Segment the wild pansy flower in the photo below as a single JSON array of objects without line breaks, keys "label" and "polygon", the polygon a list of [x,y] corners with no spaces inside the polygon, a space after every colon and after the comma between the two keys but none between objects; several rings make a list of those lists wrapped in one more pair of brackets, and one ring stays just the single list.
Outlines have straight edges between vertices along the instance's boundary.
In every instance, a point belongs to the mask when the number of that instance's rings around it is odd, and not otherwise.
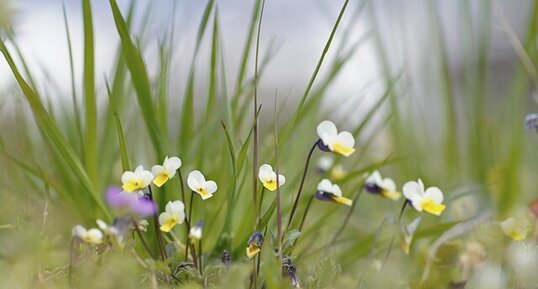
[{"label": "wild pansy flower", "polygon": [[127,233],[132,225],[132,221],[130,217],[120,217],[114,219],[112,225],[109,225],[100,219],[97,219],[96,222],[98,226],[105,234],[105,235],[109,237],[114,241],[122,248],[124,244],[124,238]]},{"label": "wild pansy flower", "polygon": [[202,197],[202,201],[212,197],[214,192],[217,190],[217,186],[216,182],[212,181],[213,180],[206,181],[204,175],[200,171],[197,170],[190,172],[187,179],[187,183],[190,189],[198,194]]},{"label": "wild pansy flower", "polygon": [[289,257],[285,256],[282,259],[282,275],[285,277],[290,277],[292,286],[296,288],[300,288],[300,284],[298,279],[297,276],[297,269],[295,265],[294,265]]},{"label": "wild pansy flower", "polygon": [[402,224],[401,226],[401,230],[403,237],[401,246],[402,246],[403,251],[407,254],[409,254],[410,250],[410,246],[412,242],[414,234],[418,228],[419,225],[421,221],[421,217],[418,217],[408,224]]},{"label": "wild pansy flower", "polygon": [[257,231],[255,231],[250,237],[248,241],[248,245],[246,249],[246,253],[248,258],[251,259],[257,255],[261,250],[261,249],[264,239],[261,233]]},{"label": "wild pansy flower", "polygon": [[334,123],[330,121],[326,120],[320,123],[317,127],[317,131],[319,138],[322,141],[318,142],[318,146],[321,150],[326,151],[331,151],[335,153],[341,154],[347,157],[351,155],[355,151],[354,147],[355,141],[352,134],[346,131],[338,133],[338,131]]},{"label": "wild pansy flower", "polygon": [[73,237],[74,237],[84,242],[89,244],[98,245],[102,243],[103,241],[103,234],[99,229],[93,228],[92,228],[88,230],[82,226],[81,225],[77,225],[73,227],[72,232]]},{"label": "wild pansy flower", "polygon": [[143,166],[139,166],[133,171],[128,171],[124,172],[121,178],[122,186],[123,190],[127,192],[133,192],[141,190],[145,188],[150,184],[154,177],[152,173],[146,170],[144,170]]},{"label": "wild pansy flower", "polygon": [[342,196],[342,192],[339,186],[331,183],[328,179],[324,179],[318,184],[316,196],[319,200],[327,201],[331,201],[349,206],[351,206],[353,201],[349,199]]},{"label": "wild pansy flower", "polygon": [[227,266],[231,265],[232,260],[229,251],[225,250],[223,250],[221,257],[221,261]]},{"label": "wild pansy flower", "polygon": [[317,166],[318,168],[322,173],[327,172],[333,167],[334,162],[334,158],[330,156],[325,155],[321,157],[320,157],[317,162]]},{"label": "wild pansy flower", "polygon": [[527,130],[533,130],[538,132],[538,113],[530,113],[532,114],[528,114],[525,119],[525,126]]},{"label": "wild pansy flower", "polygon": [[146,195],[142,194],[130,193],[123,191],[118,187],[114,186],[110,186],[106,191],[105,196],[107,203],[114,207],[134,213],[142,217],[148,216],[153,214],[156,210],[154,202],[149,199]]},{"label": "wild pansy flower", "polygon": [[154,176],[153,182],[156,186],[160,187],[175,176],[177,170],[181,167],[182,163],[181,159],[177,157],[173,157],[169,158],[166,155],[163,165],[154,165],[151,170],[151,171]]},{"label": "wild pansy flower", "polygon": [[161,213],[159,217],[160,230],[164,232],[171,232],[172,228],[179,224],[183,223],[185,219],[185,207],[182,201],[177,200],[172,202],[173,201],[168,202],[165,208],[165,212]]},{"label": "wild pansy flower", "polygon": [[[263,164],[265,165],[260,166],[258,176],[264,187],[271,191],[275,191],[277,188],[277,175],[275,171],[274,173],[272,166],[267,164]],[[278,177],[278,182],[279,186],[281,186],[285,183],[286,179],[283,175],[279,174]]]},{"label": "wild pansy flower", "polygon": [[333,167],[330,171],[330,178],[336,181],[344,179],[347,175],[347,171],[345,169],[341,164],[338,164],[334,166]]},{"label": "wild pansy flower", "polygon": [[424,185],[421,179],[419,179],[418,182],[412,181],[407,182],[403,187],[403,193],[406,199],[410,201],[412,206],[416,210],[420,212],[425,211],[431,214],[438,216],[446,209],[446,206],[442,204],[444,197],[442,191],[437,187],[430,187],[425,190]]},{"label": "wild pansy flower", "polygon": [[365,189],[369,192],[373,194],[378,194],[386,198],[393,200],[397,200],[401,198],[401,193],[397,191],[395,182],[389,178],[382,178],[381,174],[377,170],[369,175],[365,183]]},{"label": "wild pansy flower", "polygon": [[529,229],[526,223],[516,219],[512,217],[511,217],[506,220],[500,223],[502,229],[505,234],[514,240],[521,241],[525,239],[527,235]]},{"label": "wild pansy flower", "polygon": [[196,224],[195,226],[191,227],[189,234],[189,238],[190,238],[193,240],[201,240],[202,238],[204,223],[202,220],[199,220]]}]

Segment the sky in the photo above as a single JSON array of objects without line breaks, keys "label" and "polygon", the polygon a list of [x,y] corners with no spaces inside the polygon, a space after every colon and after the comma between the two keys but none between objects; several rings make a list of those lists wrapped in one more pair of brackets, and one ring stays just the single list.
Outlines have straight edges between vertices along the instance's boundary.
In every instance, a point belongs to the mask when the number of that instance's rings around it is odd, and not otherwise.
[{"label": "sky", "polygon": [[[267,0],[263,23],[261,42],[261,54],[267,53],[271,47],[276,53],[272,59],[260,84],[260,90],[266,94],[263,98],[271,99],[276,91],[285,96],[296,98],[302,93],[321,53],[344,0]],[[36,76],[38,85],[50,91],[60,91],[53,97],[63,101],[69,99],[70,82],[67,44],[62,9],[65,5],[75,53],[75,66],[77,82],[80,86],[82,62],[82,26],[80,0],[18,0],[11,2],[17,11],[16,32],[17,41]],[[428,41],[430,19],[425,0],[381,0],[372,2],[384,42],[390,50],[391,62],[395,67],[406,67],[412,74],[419,72],[428,61],[423,58],[433,49]],[[146,52],[148,68],[155,68],[155,47],[158,40],[171,22],[172,17],[176,12],[176,49],[173,64],[173,77],[185,80],[191,60],[196,32],[206,1],[177,0],[175,13],[172,0],[153,0]],[[326,104],[331,105],[351,98],[367,105],[373,103],[384,86],[373,40],[369,39],[359,47],[326,97]],[[221,25],[227,69],[233,76],[238,65],[254,1],[240,0],[222,0],[217,2]],[[101,92],[101,98],[105,98],[103,76],[110,73],[118,41],[108,1],[104,0],[94,0],[93,4],[96,57],[96,79]],[[436,1],[439,6],[439,14],[453,72],[457,74],[463,61],[459,46],[461,42],[461,1]],[[371,27],[371,18],[363,13],[357,17],[353,12],[363,0],[352,0],[341,27],[353,27],[345,40],[341,32],[335,36],[335,43],[339,44],[345,41],[351,43],[366,35]],[[532,0],[498,0],[511,24],[521,36],[527,17],[526,13]],[[505,37],[494,23],[491,38],[492,48],[491,61],[511,64],[517,59]],[[0,90],[13,83],[13,78],[3,58],[0,58]],[[206,75],[209,43],[207,39],[199,57],[200,75]],[[139,0],[138,17],[147,9],[149,1]],[[477,25],[480,18],[480,11],[476,8],[472,12]],[[119,5],[125,10],[130,1],[118,0]],[[58,83],[58,90],[54,89],[46,74]],[[176,90],[181,91],[180,83]]]}]

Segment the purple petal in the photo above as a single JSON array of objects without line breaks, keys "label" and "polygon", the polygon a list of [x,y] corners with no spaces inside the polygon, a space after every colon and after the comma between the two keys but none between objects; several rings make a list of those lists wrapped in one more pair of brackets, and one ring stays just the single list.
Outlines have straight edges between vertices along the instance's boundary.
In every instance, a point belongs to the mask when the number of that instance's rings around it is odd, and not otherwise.
[{"label": "purple petal", "polygon": [[111,186],[106,190],[105,197],[108,204],[114,207],[120,207],[124,206],[128,204],[128,201],[120,188],[116,186]]},{"label": "purple petal", "polygon": [[139,197],[135,196],[135,197],[130,199],[129,205],[131,210],[135,213],[136,213],[142,217],[148,216],[154,214],[156,211],[156,207],[153,201],[145,197]]}]

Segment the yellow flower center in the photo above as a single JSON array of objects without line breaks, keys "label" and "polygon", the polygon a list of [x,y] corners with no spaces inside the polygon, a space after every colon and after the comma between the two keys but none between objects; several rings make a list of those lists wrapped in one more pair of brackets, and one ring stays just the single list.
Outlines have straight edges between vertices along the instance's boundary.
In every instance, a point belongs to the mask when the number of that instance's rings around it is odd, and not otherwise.
[{"label": "yellow flower center", "polygon": [[431,214],[438,216],[446,209],[445,205],[434,202],[431,198],[424,198],[420,204],[423,210]]},{"label": "yellow flower center", "polygon": [[246,250],[247,256],[250,260],[251,259],[255,256],[260,252],[261,248],[254,244],[252,244],[248,246]]},{"label": "yellow flower center", "polygon": [[340,143],[334,143],[333,146],[332,150],[333,152],[341,154],[347,157],[348,156],[349,156],[356,150],[352,147],[347,147]]},{"label": "yellow flower center", "polygon": [[156,186],[160,187],[164,184],[169,180],[169,176],[168,173],[164,172],[165,173],[162,173],[156,177],[155,178],[153,181],[153,182]]},{"label": "yellow flower center", "polygon": [[123,190],[129,192],[133,192],[142,188],[142,183],[140,180],[136,179],[133,180],[131,180],[126,183],[122,185]]},{"label": "yellow flower center", "polygon": [[271,179],[269,180],[267,180],[263,182],[264,187],[271,191],[275,191],[277,187],[276,181],[275,181]]},{"label": "yellow flower center", "polygon": [[170,232],[174,226],[178,224],[178,220],[177,217],[174,216],[167,219],[165,223],[160,226],[160,230],[164,232]]}]

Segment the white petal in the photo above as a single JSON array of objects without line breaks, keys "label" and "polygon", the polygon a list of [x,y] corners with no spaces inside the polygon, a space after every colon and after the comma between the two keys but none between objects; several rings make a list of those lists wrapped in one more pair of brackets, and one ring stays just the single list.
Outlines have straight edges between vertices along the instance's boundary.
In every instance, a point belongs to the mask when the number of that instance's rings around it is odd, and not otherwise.
[{"label": "white petal", "polygon": [[280,174],[279,175],[278,179],[279,185],[279,186],[283,186],[281,185],[285,184],[286,180],[285,176],[284,176]]},{"label": "white petal", "polygon": [[379,186],[385,190],[391,192],[395,192],[396,190],[396,186],[395,182],[391,179],[389,178],[385,178]]},{"label": "white petal", "polygon": [[331,193],[339,197],[342,197],[342,192],[340,188],[337,184],[333,184],[332,188]]},{"label": "white petal", "polygon": [[270,180],[273,175],[274,174],[273,169],[270,165],[266,164],[265,164],[261,166],[260,166],[258,175],[260,180],[263,182]]},{"label": "white petal", "polygon": [[190,172],[187,179],[187,183],[190,189],[194,191],[195,191],[205,183],[205,178],[201,172],[197,170]]},{"label": "white petal", "polygon": [[151,170],[151,172],[154,176],[158,176],[162,174],[162,173],[166,171],[164,167],[160,165],[154,165]]},{"label": "white petal", "polygon": [[159,224],[162,225],[166,223],[170,217],[170,214],[168,212],[164,212],[159,215]]},{"label": "white petal", "polygon": [[186,216],[184,210],[182,210],[177,214],[178,218],[178,224],[182,224],[184,221]]},{"label": "white petal", "polygon": [[175,171],[181,167],[182,163],[181,159],[177,157],[172,157],[165,160],[163,166],[167,168]]},{"label": "white petal", "polygon": [[176,200],[177,201],[170,202],[170,209],[168,212],[172,214],[178,214],[179,212],[183,212],[185,209],[185,207],[182,201]]},{"label": "white petal", "polygon": [[382,180],[381,174],[377,170],[373,172],[367,177],[366,183],[373,183],[379,186],[381,186]]},{"label": "white petal", "polygon": [[216,182],[212,181],[207,181],[205,185],[206,185],[206,189],[209,194],[213,194],[217,189],[218,188]]},{"label": "white petal", "polygon": [[87,232],[87,231],[84,227],[80,225],[77,225],[73,227],[72,232],[72,236],[79,237],[77,238],[82,238]]},{"label": "white petal", "polygon": [[336,140],[341,144],[346,147],[353,148],[355,144],[355,140],[352,134],[346,131],[343,131],[337,135]]},{"label": "white petal", "polygon": [[331,192],[333,188],[332,185],[332,184],[328,179],[324,179],[318,184],[317,189],[318,191],[329,192]]},{"label": "white petal", "polygon": [[95,228],[91,228],[93,229],[88,230],[87,235],[89,236],[93,243],[99,243],[102,241],[103,237],[103,233],[99,230]]},{"label": "white petal", "polygon": [[326,146],[333,142],[334,139],[337,135],[337,129],[334,123],[330,121],[326,120],[320,123],[317,127],[317,132],[319,137],[323,142]]},{"label": "white petal", "polygon": [[144,169],[142,165],[138,165],[140,166],[137,166],[134,172],[136,174],[137,174],[143,171]]},{"label": "white petal", "polygon": [[406,183],[405,183],[402,190],[404,195],[406,199],[410,200],[415,208],[419,208],[420,202],[423,198],[423,194],[420,190],[420,184],[414,181],[410,181]]},{"label": "white petal", "polygon": [[98,226],[101,230],[105,231],[107,230],[109,226],[102,220],[101,219],[97,219],[96,222]]},{"label": "white petal", "polygon": [[125,171],[122,175],[121,180],[122,184],[128,183],[131,179],[136,178],[136,174],[130,171]]},{"label": "white petal", "polygon": [[154,176],[151,172],[144,170],[145,171],[141,171],[139,176],[142,181],[143,181],[143,185],[142,187],[149,185],[154,178]]},{"label": "white petal", "polygon": [[425,191],[424,196],[426,198],[431,198],[434,202],[438,203],[442,203],[444,198],[443,195],[442,191],[437,187],[430,187]]},{"label": "white petal", "polygon": [[420,193],[423,194],[424,194],[425,188],[422,180],[420,179],[418,179],[419,189]]}]

